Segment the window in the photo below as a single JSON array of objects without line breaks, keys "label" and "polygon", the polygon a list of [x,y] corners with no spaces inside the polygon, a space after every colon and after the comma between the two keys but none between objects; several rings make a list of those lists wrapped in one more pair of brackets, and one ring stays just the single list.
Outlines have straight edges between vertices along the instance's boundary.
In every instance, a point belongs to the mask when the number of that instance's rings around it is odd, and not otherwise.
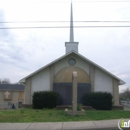
[{"label": "window", "polygon": [[22,100],[23,98],[23,92],[19,92],[19,100]]},{"label": "window", "polygon": [[74,66],[76,64],[76,60],[74,58],[70,58],[68,62],[70,64],[68,65]]}]

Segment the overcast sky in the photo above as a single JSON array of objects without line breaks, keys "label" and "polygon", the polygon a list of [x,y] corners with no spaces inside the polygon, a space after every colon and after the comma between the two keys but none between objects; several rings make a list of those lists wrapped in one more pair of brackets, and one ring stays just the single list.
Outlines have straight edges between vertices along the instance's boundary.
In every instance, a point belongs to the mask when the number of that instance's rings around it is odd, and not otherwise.
[{"label": "overcast sky", "polygon": [[[21,79],[40,68],[65,54],[65,42],[69,42],[69,28],[42,28],[36,29],[0,29],[0,78],[9,78],[12,83],[18,82]],[[127,87],[130,87],[130,27],[110,28],[101,27],[103,28],[74,28],[74,40],[79,43],[79,53],[94,62],[112,73],[126,82],[126,84],[120,87],[120,91]],[[20,21],[70,21],[70,0],[10,0],[0,0],[0,22]],[[113,0],[117,2],[111,2],[108,0],[106,2],[94,0],[90,2],[92,0],[73,0],[73,20],[76,21],[130,21],[130,0],[124,1]],[[0,28],[13,27],[40,27],[69,26],[69,22],[55,23],[51,22],[44,23],[0,23]],[[74,26],[100,26],[104,25],[115,26],[123,26],[130,25],[130,22],[116,23],[90,23],[80,23],[74,22]]]}]

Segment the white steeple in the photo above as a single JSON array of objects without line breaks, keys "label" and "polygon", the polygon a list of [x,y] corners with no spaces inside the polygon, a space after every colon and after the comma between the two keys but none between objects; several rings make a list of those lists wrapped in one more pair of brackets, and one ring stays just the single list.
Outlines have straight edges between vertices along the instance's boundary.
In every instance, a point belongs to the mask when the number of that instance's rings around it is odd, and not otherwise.
[{"label": "white steeple", "polygon": [[71,10],[70,23],[70,42],[74,42],[74,38],[73,25],[73,13],[72,4],[72,0],[71,2]]},{"label": "white steeple", "polygon": [[71,9],[70,22],[70,41],[69,42],[65,42],[66,49],[66,53],[72,52],[73,51],[78,52],[78,42],[74,42],[74,37],[73,24],[73,13],[72,0],[71,3]]}]

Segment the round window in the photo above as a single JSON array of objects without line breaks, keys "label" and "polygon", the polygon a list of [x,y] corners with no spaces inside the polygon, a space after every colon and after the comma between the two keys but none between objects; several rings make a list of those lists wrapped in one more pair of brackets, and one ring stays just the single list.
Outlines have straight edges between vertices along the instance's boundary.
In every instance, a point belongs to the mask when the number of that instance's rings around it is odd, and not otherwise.
[{"label": "round window", "polygon": [[72,58],[70,59],[69,59],[68,63],[70,63],[68,64],[72,66],[76,64],[76,60]]}]

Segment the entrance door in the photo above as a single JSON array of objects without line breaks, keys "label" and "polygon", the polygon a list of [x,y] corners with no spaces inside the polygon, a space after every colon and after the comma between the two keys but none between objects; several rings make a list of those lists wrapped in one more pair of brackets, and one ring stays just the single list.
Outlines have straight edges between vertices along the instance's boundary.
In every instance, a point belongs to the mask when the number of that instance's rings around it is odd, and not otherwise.
[{"label": "entrance door", "polygon": [[61,100],[60,104],[63,105],[71,105],[72,103],[72,83],[54,83],[53,86],[53,91],[58,92],[60,94]]},{"label": "entrance door", "polygon": [[[59,93],[61,98],[61,103],[59,104],[64,105],[72,105],[72,83],[54,83],[53,86],[53,91],[54,91]],[[77,94],[77,102],[82,104],[83,102],[83,97],[85,93],[89,93],[91,90],[91,85],[87,83],[78,83]]]},{"label": "entrance door", "polygon": [[78,97],[77,102],[81,104],[83,104],[83,98],[84,94],[92,92],[91,91],[91,85],[87,83],[78,83],[78,86],[77,91]]}]

